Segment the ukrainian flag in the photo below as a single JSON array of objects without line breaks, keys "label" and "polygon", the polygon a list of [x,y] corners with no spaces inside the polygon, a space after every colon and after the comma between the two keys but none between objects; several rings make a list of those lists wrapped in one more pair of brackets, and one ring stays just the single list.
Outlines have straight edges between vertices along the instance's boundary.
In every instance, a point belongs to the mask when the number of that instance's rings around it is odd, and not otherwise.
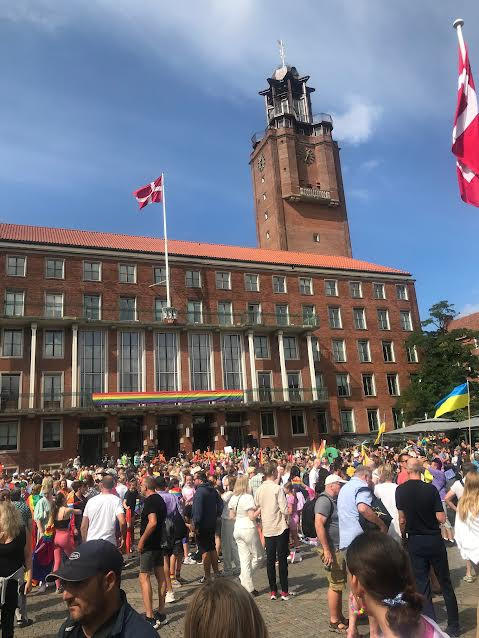
[{"label": "ukrainian flag", "polygon": [[462,408],[469,406],[469,397],[468,386],[467,382],[456,387],[445,397],[436,404],[435,418],[437,418],[443,414]]}]

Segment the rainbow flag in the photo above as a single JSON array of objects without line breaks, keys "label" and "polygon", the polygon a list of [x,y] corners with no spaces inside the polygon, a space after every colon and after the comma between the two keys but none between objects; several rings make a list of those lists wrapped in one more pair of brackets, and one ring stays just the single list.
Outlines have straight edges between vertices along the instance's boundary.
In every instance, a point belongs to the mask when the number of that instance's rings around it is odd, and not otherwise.
[{"label": "rainbow flag", "polygon": [[234,402],[243,401],[244,394],[242,390],[214,390],[210,391],[187,391],[143,392],[126,392],[92,393],[92,400],[95,405],[103,406],[129,404],[165,404],[188,403],[227,402]]}]

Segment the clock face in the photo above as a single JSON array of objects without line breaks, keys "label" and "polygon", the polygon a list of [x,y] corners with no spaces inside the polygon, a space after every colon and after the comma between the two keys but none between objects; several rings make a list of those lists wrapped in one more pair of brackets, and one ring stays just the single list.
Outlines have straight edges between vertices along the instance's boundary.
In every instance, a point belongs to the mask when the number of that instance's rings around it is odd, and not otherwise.
[{"label": "clock face", "polygon": [[263,154],[261,154],[258,159],[257,161],[257,165],[260,172],[261,172],[264,170],[265,166],[265,158]]},{"label": "clock face", "polygon": [[311,148],[306,148],[304,152],[304,154],[303,159],[306,164],[311,164],[315,161],[315,157],[314,150]]}]

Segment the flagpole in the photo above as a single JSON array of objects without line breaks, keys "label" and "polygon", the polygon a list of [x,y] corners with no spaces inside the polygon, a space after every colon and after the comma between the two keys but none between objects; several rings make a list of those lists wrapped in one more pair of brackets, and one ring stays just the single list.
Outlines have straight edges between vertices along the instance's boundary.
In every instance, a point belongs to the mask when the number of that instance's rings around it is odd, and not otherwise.
[{"label": "flagpole", "polygon": [[466,50],[465,43],[463,37],[462,31],[462,27],[464,24],[464,19],[458,18],[453,22],[453,26],[456,30],[457,36],[462,57],[463,61],[465,61],[466,55]]},{"label": "flagpole", "polygon": [[468,400],[468,425],[469,437],[470,451],[471,461],[472,459],[472,439],[471,420],[470,399],[470,391],[469,380],[467,380]]},{"label": "flagpole", "polygon": [[171,306],[170,289],[170,275],[169,270],[168,247],[167,231],[166,218],[166,208],[165,177],[163,172],[162,174],[162,195],[163,217],[164,246],[165,254],[166,285],[167,305],[168,310]]}]

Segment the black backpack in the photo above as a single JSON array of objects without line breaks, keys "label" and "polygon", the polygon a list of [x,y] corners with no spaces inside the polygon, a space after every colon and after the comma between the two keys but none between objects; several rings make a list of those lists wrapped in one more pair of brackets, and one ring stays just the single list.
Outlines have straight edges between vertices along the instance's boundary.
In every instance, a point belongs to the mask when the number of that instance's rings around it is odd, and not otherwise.
[{"label": "black backpack", "polygon": [[325,496],[330,501],[331,509],[327,518],[330,519],[334,509],[334,503],[331,498],[323,492],[311,500],[306,501],[303,507],[302,514],[302,531],[305,537],[310,538],[316,538],[317,534],[315,526],[315,506],[317,499],[321,496]]},{"label": "black backpack", "polygon": [[[374,492],[368,487],[363,487],[357,490],[356,495],[365,491],[372,493],[372,501],[370,506],[374,512],[386,526],[388,530],[392,522],[392,518],[389,512],[380,499],[374,495]],[[359,514],[359,522],[364,532],[373,531],[378,531],[378,526],[371,522]]]}]

